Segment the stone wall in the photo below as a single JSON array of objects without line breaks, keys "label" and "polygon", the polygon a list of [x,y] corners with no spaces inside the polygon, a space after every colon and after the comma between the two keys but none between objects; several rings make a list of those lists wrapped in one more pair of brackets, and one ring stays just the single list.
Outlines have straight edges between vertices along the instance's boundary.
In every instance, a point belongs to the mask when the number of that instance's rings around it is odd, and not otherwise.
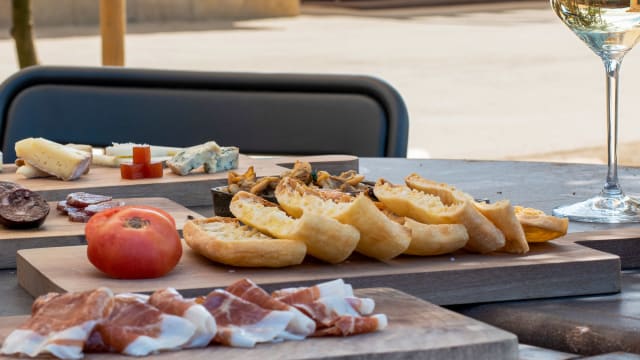
[{"label": "stone wall", "polygon": [[[300,0],[127,0],[127,19],[128,23],[149,22],[188,21],[203,21],[215,19],[237,19],[294,16],[299,15],[300,5]],[[95,25],[99,23],[99,0],[31,0],[35,26],[88,25]],[[0,0],[0,27],[8,28],[11,24],[11,0]]]}]

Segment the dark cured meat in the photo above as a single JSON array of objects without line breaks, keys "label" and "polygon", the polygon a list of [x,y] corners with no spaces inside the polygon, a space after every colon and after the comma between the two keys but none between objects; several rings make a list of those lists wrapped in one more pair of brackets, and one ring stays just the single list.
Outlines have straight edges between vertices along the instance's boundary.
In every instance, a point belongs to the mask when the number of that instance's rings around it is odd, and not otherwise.
[{"label": "dark cured meat", "polygon": [[67,207],[67,212],[69,220],[73,222],[88,222],[91,216],[84,209],[80,209],[72,207]]},{"label": "dark cured meat", "polygon": [[[88,222],[91,216],[101,211],[120,206],[123,206],[125,203],[121,201],[113,201],[110,196],[106,196],[81,192],[76,192],[68,195],[66,200],[59,201],[56,206],[57,210],[64,214],[68,215],[69,220],[73,222]],[[80,204],[83,206],[75,206],[71,204]]]},{"label": "dark cured meat", "polygon": [[6,192],[21,188],[22,188],[22,186],[18,184],[12,182],[4,181],[0,181],[0,195]]},{"label": "dark cured meat", "polygon": [[64,200],[57,202],[56,208],[58,211],[64,214],[67,214],[68,210],[68,206],[65,200]]},{"label": "dark cured meat", "polygon": [[17,189],[5,191],[0,194],[0,223],[9,228],[21,229],[38,227],[43,224],[50,210],[49,206],[42,196],[30,190],[22,188],[15,188]]},{"label": "dark cured meat", "polygon": [[96,204],[112,200],[112,197],[108,196],[87,193],[85,192],[75,192],[67,195],[66,200],[67,204],[74,207],[79,208],[83,208],[93,204]]},{"label": "dark cured meat", "polygon": [[124,206],[125,203],[122,201],[116,201],[110,200],[112,201],[107,201],[96,204],[91,204],[84,208],[84,211],[90,216],[91,216],[101,211],[121,206]]}]

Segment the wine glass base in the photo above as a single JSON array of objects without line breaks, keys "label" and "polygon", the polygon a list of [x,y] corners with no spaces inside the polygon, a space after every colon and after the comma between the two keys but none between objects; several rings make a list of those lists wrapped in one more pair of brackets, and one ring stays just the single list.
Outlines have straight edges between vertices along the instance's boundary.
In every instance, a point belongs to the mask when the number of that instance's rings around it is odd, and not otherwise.
[{"label": "wine glass base", "polygon": [[597,223],[629,223],[640,222],[640,202],[625,195],[622,195],[613,197],[597,196],[581,202],[569,205],[553,208],[553,216],[566,217],[573,221]]}]

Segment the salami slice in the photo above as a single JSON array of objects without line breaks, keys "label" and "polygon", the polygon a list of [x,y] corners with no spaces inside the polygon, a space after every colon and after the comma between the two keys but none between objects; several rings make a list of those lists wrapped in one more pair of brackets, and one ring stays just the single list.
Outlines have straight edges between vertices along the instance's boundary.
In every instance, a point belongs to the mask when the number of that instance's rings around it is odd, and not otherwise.
[{"label": "salami slice", "polygon": [[90,205],[104,202],[112,200],[112,197],[108,196],[83,192],[75,192],[67,195],[66,200],[67,204],[74,207],[79,208],[84,208]]},{"label": "salami slice", "polygon": [[9,228],[21,229],[28,228],[36,228],[43,224],[48,214],[50,209],[48,204],[44,198],[38,194],[30,190],[22,188],[17,188],[12,190],[6,191],[0,194],[0,223]]},{"label": "salami slice", "polygon": [[22,188],[22,186],[18,184],[12,182],[4,181],[0,181],[0,195],[6,192],[8,192],[17,189]]},{"label": "salami slice", "polygon": [[85,223],[89,221],[91,215],[86,212],[85,209],[72,207],[67,207],[67,212],[69,220],[73,222],[81,222]]}]

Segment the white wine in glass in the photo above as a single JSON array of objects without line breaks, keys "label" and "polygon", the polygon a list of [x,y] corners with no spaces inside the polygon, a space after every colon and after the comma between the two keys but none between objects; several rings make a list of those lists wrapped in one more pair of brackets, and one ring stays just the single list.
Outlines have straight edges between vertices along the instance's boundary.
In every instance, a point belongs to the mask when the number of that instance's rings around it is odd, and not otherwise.
[{"label": "white wine in glass", "polygon": [[640,202],[624,194],[620,186],[617,173],[618,104],[618,75],[623,58],[640,39],[640,0],[551,0],[551,6],[560,19],[602,59],[605,68],[606,80],[607,137],[608,145],[608,170],[605,184],[600,194],[590,199],[574,204],[553,209],[553,215],[567,217],[572,220],[589,222],[610,223],[640,222]]}]

